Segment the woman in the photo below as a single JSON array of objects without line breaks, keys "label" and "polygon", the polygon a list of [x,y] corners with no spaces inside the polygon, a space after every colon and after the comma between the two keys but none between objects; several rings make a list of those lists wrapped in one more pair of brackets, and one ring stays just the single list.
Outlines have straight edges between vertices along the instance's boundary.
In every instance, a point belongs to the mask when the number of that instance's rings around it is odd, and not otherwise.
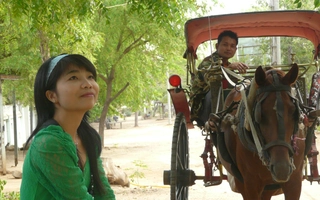
[{"label": "woman", "polygon": [[34,87],[34,93],[35,105],[37,113],[37,126],[27,141],[27,145],[30,141],[31,144],[24,161],[22,182],[20,190],[21,200],[46,200],[57,199],[61,200],[78,199],[84,200],[89,199],[102,200],[111,200],[115,199],[114,193],[110,186],[105,174],[100,157],[101,151],[101,141],[99,135],[88,123],[88,112],[95,104],[97,100],[99,91],[99,87],[96,81],[96,71],[94,66],[88,59],[81,55],[73,54],[64,54],[48,60],[41,66],[36,76]]}]

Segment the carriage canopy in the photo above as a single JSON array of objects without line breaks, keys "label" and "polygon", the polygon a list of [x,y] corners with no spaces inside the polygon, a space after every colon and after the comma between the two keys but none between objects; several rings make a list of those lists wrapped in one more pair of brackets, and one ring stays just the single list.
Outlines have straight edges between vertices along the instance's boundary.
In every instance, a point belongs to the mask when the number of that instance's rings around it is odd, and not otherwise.
[{"label": "carriage canopy", "polygon": [[237,33],[239,38],[246,37],[267,37],[276,36],[299,37],[306,38],[312,42],[316,51],[315,56],[319,54],[320,48],[320,13],[308,10],[288,10],[284,11],[275,11],[253,12],[241,13],[222,15],[216,15],[204,17],[188,20],[185,24],[185,35],[187,48],[186,53],[196,54],[197,49],[200,44],[209,40],[216,39],[220,33],[225,30],[231,30]]}]

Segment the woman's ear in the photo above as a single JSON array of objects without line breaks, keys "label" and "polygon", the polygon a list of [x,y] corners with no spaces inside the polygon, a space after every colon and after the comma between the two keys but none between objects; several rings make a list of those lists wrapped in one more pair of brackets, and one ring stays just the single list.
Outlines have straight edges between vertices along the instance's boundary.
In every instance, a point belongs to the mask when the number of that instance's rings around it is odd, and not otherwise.
[{"label": "woman's ear", "polygon": [[57,101],[56,93],[50,90],[47,90],[45,94],[46,94],[47,99],[53,103],[56,103]]}]

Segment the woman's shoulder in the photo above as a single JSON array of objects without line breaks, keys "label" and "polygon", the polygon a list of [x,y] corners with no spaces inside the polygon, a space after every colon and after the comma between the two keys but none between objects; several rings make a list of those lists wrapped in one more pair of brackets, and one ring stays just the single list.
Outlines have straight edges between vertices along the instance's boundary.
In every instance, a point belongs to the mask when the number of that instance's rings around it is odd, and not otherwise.
[{"label": "woman's shoulder", "polygon": [[70,137],[67,133],[65,133],[61,126],[57,125],[50,125],[46,127],[41,129],[36,135],[36,137],[45,137],[49,139],[61,138]]},{"label": "woman's shoulder", "polygon": [[51,149],[51,148],[56,150],[64,146],[67,146],[73,144],[72,140],[70,135],[63,131],[62,127],[58,125],[50,125],[40,130],[39,131],[34,138],[32,142],[33,145],[38,147],[47,149]]}]

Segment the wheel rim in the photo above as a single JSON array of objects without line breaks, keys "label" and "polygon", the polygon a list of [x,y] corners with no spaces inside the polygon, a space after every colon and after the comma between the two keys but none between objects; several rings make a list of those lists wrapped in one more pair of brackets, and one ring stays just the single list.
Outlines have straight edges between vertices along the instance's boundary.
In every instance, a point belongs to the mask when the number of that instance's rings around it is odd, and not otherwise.
[{"label": "wheel rim", "polygon": [[184,200],[188,199],[188,184],[184,180],[183,174],[189,167],[189,149],[188,130],[186,124],[185,116],[181,113],[178,113],[175,120],[173,135],[172,143],[171,162],[171,177],[170,175],[171,200]]}]

